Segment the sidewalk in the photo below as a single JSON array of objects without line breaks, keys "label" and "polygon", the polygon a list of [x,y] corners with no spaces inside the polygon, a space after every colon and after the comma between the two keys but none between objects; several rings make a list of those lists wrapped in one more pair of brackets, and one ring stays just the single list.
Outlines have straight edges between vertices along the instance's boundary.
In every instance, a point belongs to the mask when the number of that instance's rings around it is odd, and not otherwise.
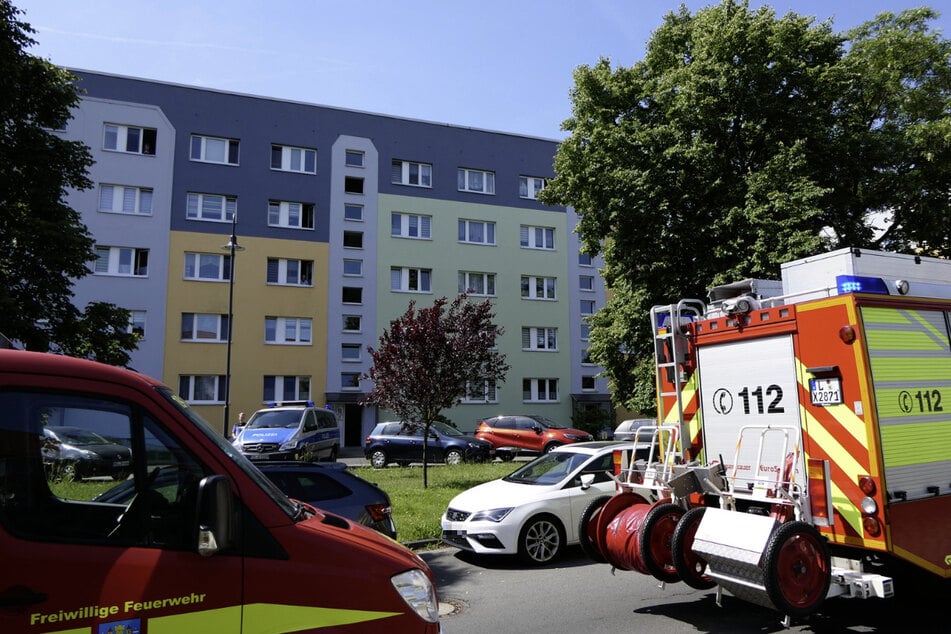
[{"label": "sidewalk", "polygon": [[351,467],[364,467],[369,466],[369,462],[365,459],[363,449],[362,447],[342,447],[338,453],[338,462],[342,462]]}]

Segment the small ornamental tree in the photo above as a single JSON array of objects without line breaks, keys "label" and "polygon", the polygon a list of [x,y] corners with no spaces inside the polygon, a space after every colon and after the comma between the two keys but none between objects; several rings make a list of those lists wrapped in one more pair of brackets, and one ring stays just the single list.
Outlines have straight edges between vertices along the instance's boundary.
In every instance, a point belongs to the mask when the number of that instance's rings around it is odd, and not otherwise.
[{"label": "small ornamental tree", "polygon": [[402,421],[419,426],[423,431],[423,488],[428,486],[428,439],[431,424],[438,419],[441,411],[459,404],[467,389],[481,393],[487,383],[503,382],[509,367],[504,356],[496,348],[496,339],[504,331],[493,323],[494,314],[490,301],[471,302],[466,294],[461,294],[450,303],[446,297],[436,300],[431,307],[417,310],[412,300],[403,316],[392,321],[380,337],[378,349],[367,347],[373,361],[367,377],[375,383],[363,402],[393,410]]}]

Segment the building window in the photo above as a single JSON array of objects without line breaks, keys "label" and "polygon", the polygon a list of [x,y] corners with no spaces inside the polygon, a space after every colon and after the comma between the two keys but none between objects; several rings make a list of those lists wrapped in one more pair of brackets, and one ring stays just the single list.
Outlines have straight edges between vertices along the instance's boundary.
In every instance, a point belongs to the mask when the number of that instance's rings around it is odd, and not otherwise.
[{"label": "building window", "polygon": [[426,239],[431,239],[431,217],[397,212],[392,212],[391,217],[391,236],[396,237]]},{"label": "building window", "polygon": [[391,267],[391,291],[404,292],[429,293],[431,289],[431,270],[406,267]]},{"label": "building window", "polygon": [[581,290],[588,291],[594,291],[594,276],[582,275],[579,278],[579,286]]},{"label": "building window", "polygon": [[353,204],[344,204],[344,220],[363,222],[363,205]]},{"label": "building window", "polygon": [[362,318],[358,315],[343,315],[343,319],[342,328],[344,332],[357,333],[362,332]]},{"label": "building window", "polygon": [[359,249],[363,248],[363,232],[344,231],[343,236],[343,246],[346,248]]},{"label": "building window", "polygon": [[521,198],[532,199],[537,199],[537,195],[545,187],[545,179],[536,177],[520,176],[519,179],[519,195]]},{"label": "building window", "polygon": [[580,326],[580,339],[583,341],[587,341],[590,336],[591,327],[586,323],[582,322]]},{"label": "building window", "polygon": [[192,404],[209,404],[224,403],[226,380],[225,375],[180,375],[179,392],[180,397]]},{"label": "building window", "polygon": [[138,127],[106,123],[104,127],[104,135],[103,150],[149,155],[155,155],[157,133],[156,129]]},{"label": "building window", "polygon": [[521,276],[521,297],[526,299],[539,300],[556,300],[556,278],[552,277],[530,276]]},{"label": "building window", "polygon": [[554,229],[552,228],[527,226],[523,225],[520,228],[520,246],[526,248],[550,250],[554,250]]},{"label": "building window", "polygon": [[99,211],[129,214],[151,215],[152,209],[153,190],[148,188],[104,184],[100,185],[99,201]]},{"label": "building window", "polygon": [[341,357],[344,362],[359,362],[361,359],[361,350],[362,346],[359,344],[354,344],[346,343],[341,345]]},{"label": "building window", "polygon": [[311,376],[286,376],[264,375],[263,380],[263,402],[311,401]]},{"label": "building window", "polygon": [[223,222],[231,222],[236,212],[237,198],[220,195],[195,193],[186,194],[186,219]]},{"label": "building window", "polygon": [[580,266],[592,266],[592,256],[588,254],[584,253],[579,253],[578,262]]},{"label": "building window", "polygon": [[477,244],[493,245],[496,243],[495,234],[495,222],[489,222],[459,219],[458,224],[458,240],[461,242]]},{"label": "building window", "polygon": [[306,318],[265,317],[265,342],[269,344],[292,345],[310,345],[312,341],[312,319]]},{"label": "building window", "polygon": [[314,229],[315,215],[315,205],[297,202],[270,200],[268,204],[268,225],[272,226],[297,229]]},{"label": "building window", "polygon": [[349,391],[357,390],[359,389],[360,373],[356,372],[343,372],[341,375],[341,389]]},{"label": "building window", "polygon": [[488,194],[495,194],[495,175],[493,172],[460,168],[457,170],[457,183],[459,191],[474,192]]},{"label": "building window", "polygon": [[226,342],[228,337],[229,325],[228,315],[210,314],[182,313],[181,318],[181,341]]},{"label": "building window", "polygon": [[459,271],[458,276],[458,292],[476,296],[496,296],[496,275],[493,273]]},{"label": "building window", "polygon": [[204,253],[185,253],[185,259],[184,280],[202,280],[225,281],[230,280],[230,256]]},{"label": "building window", "polygon": [[272,144],[271,149],[271,169],[275,170],[311,174],[316,174],[316,150],[312,149]]},{"label": "building window", "polygon": [[407,185],[432,188],[432,165],[429,164],[398,160],[393,160],[391,170],[391,179],[393,184]]},{"label": "building window", "polygon": [[199,135],[191,135],[190,159],[196,161],[232,165],[238,165],[239,159],[239,140]]},{"label": "building window", "polygon": [[523,402],[551,402],[558,401],[558,379],[550,378],[535,378],[531,379],[523,379]]},{"label": "building window", "polygon": [[349,167],[364,167],[365,154],[361,151],[353,150],[346,150],[345,155],[345,165]]},{"label": "building window", "polygon": [[363,272],[362,268],[363,264],[363,260],[355,259],[344,259],[343,264],[343,274],[346,276],[362,276]]},{"label": "building window", "polygon": [[348,287],[344,286],[342,289],[342,303],[347,304],[362,304],[362,288],[358,287]]},{"label": "building window", "polygon": [[593,315],[595,311],[595,302],[592,300],[580,300],[580,311],[581,315]]},{"label": "building window", "polygon": [[596,365],[594,361],[592,360],[590,350],[586,348],[581,351],[581,363],[584,365]]},{"label": "building window", "polygon": [[591,375],[583,375],[581,378],[581,387],[582,391],[594,391],[596,388],[595,381],[595,377]]},{"label": "building window", "polygon": [[142,310],[130,310],[130,318],[127,330],[128,333],[138,335],[139,339],[145,339],[146,319],[146,311]]},{"label": "building window", "polygon": [[103,246],[96,246],[95,253],[97,257],[94,270],[95,274],[104,275],[146,277],[148,273],[148,266],[149,250],[136,248]]},{"label": "building window", "polygon": [[351,194],[362,195],[364,192],[364,179],[362,178],[349,176],[345,177],[344,188],[345,193]]},{"label": "building window", "polygon": [[267,258],[267,284],[313,287],[313,274],[314,262],[309,260]]},{"label": "building window", "polygon": [[466,383],[466,389],[465,394],[462,399],[462,403],[467,403],[471,404],[480,403],[498,403],[497,392],[497,387],[495,381],[488,381],[481,384]]},{"label": "building window", "polygon": [[522,349],[528,351],[557,351],[557,328],[541,327],[522,327]]}]

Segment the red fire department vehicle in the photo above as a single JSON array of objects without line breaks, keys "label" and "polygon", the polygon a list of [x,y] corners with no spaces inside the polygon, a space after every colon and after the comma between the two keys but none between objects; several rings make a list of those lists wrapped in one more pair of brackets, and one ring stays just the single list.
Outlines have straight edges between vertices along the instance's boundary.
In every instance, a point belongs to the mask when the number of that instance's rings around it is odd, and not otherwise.
[{"label": "red fire department vehicle", "polygon": [[783,264],[781,281],[749,280],[712,289],[707,302],[689,299],[652,309],[659,415],[658,425],[641,430],[655,439],[651,457],[636,462],[628,450],[616,456],[618,494],[584,513],[582,546],[594,559],[670,582],[682,580],[693,587],[723,589],[742,599],[779,610],[788,620],[813,613],[828,596],[890,597],[895,585],[886,564],[901,561],[945,579],[951,578],[951,261],[920,256],[847,249]]}]

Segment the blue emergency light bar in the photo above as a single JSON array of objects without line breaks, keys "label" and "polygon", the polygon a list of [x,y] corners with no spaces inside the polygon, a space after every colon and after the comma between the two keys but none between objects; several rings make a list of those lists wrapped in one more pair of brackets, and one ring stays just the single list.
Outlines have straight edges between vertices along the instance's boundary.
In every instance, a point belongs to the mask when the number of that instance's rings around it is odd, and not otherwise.
[{"label": "blue emergency light bar", "polygon": [[848,275],[838,275],[836,278],[836,283],[839,294],[854,293],[860,293],[881,294],[888,295],[889,291],[884,279],[875,277]]}]

